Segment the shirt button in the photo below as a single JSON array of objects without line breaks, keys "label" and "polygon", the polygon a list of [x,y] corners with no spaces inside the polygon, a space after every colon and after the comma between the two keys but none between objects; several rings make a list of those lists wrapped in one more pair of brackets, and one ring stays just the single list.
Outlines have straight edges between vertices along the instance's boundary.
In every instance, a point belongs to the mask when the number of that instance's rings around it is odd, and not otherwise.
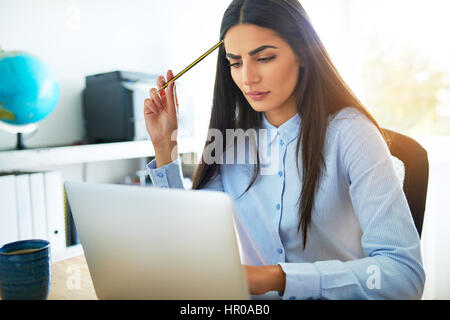
[{"label": "shirt button", "polygon": [[164,174],[162,172],[158,172],[160,173],[157,173],[157,177],[162,178],[164,177]]},{"label": "shirt button", "polygon": [[281,171],[279,171],[278,174],[281,178],[283,176],[283,172]]},{"label": "shirt button", "polygon": [[289,300],[294,300],[297,298],[295,296],[291,296],[290,298],[289,296]]},{"label": "shirt button", "polygon": [[283,146],[284,145],[284,141],[282,140],[280,140],[280,145]]},{"label": "shirt button", "polygon": [[280,204],[277,204],[276,207],[277,210],[280,210],[281,206]]},{"label": "shirt button", "polygon": [[281,254],[283,253],[283,249],[279,248],[278,247],[277,251],[280,255]]}]

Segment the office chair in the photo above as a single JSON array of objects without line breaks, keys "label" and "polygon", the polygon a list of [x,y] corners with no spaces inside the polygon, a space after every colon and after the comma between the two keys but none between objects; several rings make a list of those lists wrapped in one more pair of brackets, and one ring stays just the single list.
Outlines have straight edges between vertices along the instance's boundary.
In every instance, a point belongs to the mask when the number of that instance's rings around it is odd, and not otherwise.
[{"label": "office chair", "polygon": [[403,187],[412,215],[416,228],[421,237],[423,224],[427,192],[429,173],[429,164],[426,150],[415,140],[399,133],[386,129],[382,129],[389,142],[389,148],[391,155],[397,158],[403,163],[405,171],[404,174]]}]

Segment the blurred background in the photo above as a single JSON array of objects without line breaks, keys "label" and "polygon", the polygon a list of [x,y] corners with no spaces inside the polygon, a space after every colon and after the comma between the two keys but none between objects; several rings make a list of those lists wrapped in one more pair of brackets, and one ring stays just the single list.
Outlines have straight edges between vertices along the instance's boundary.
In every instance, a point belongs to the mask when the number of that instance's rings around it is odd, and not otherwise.
[{"label": "blurred background", "polygon": [[[450,293],[450,214],[449,188],[450,172],[450,43],[447,39],[450,30],[450,2],[446,0],[305,0],[301,1],[336,65],[346,81],[382,126],[413,137],[427,149],[430,163],[430,175],[422,241],[422,251],[427,277],[424,299],[450,299]],[[165,75],[168,68],[177,73],[218,42],[221,18],[230,0],[175,0],[167,1],[145,0],[70,0],[0,0],[0,47],[7,51],[20,50],[36,55],[54,70],[60,86],[60,98],[54,111],[40,123],[38,130],[24,137],[27,147],[67,146],[86,138],[82,109],[82,94],[86,76],[117,70],[122,70]],[[205,140],[214,83],[217,52],[214,52],[182,77],[178,94],[181,109],[190,110],[183,117],[190,117],[196,147],[200,152]],[[16,143],[16,136],[0,129],[0,150],[13,149]],[[119,163],[113,163],[116,170]]]}]

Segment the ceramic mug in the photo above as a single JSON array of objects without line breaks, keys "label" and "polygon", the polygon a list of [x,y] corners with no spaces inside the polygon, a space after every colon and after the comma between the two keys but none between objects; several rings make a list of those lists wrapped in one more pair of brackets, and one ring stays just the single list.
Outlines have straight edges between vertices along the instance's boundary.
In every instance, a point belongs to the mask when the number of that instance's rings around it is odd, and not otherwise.
[{"label": "ceramic mug", "polygon": [[6,244],[0,248],[0,294],[3,300],[38,300],[47,299],[50,288],[51,273],[50,244],[47,240],[34,239],[18,241]]}]

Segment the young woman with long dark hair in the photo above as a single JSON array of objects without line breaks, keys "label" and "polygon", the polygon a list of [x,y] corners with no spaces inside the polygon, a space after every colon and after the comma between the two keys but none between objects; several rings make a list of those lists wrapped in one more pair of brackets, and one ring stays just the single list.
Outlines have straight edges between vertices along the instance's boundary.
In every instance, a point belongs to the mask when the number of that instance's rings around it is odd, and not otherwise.
[{"label": "young woman with long dark hair", "polygon": [[[275,291],[284,299],[418,299],[422,295],[425,279],[420,250],[420,240],[398,177],[394,169],[386,140],[379,125],[352,92],[337,71],[302,6],[297,0],[234,0],[223,15],[220,36],[224,43],[219,50],[210,124],[209,129],[222,135],[224,141],[222,149],[210,147],[218,139],[208,139],[203,156],[194,173],[192,188],[224,191],[233,198],[237,213],[235,218],[244,256],[244,264],[251,293],[255,296]],[[150,90],[150,98],[145,100],[146,126],[155,149],[156,159],[147,165],[153,184],[159,187],[183,188],[182,176],[176,138],[178,104],[175,85],[171,84],[159,93],[155,87]],[[210,161],[211,157],[237,160],[231,145],[248,154],[256,154],[256,163],[245,163]],[[265,130],[272,133],[255,139],[238,139],[236,135],[227,135],[231,129],[242,133],[251,130]],[[258,150],[262,146],[270,151],[269,163],[276,163],[276,171],[267,175],[267,162]],[[158,89],[164,85],[166,78],[159,76]],[[166,80],[174,77],[170,70]]]}]

